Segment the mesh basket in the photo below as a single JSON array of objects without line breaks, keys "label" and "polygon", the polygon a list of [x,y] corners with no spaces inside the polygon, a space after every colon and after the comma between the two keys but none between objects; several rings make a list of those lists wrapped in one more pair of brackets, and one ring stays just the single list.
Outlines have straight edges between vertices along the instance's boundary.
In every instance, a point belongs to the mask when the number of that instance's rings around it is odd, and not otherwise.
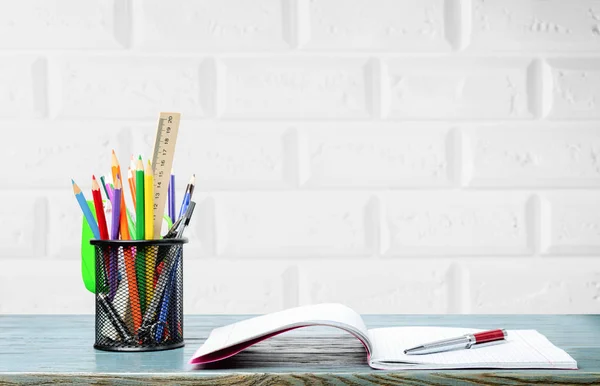
[{"label": "mesh basket", "polygon": [[188,239],[164,239],[160,240],[125,241],[91,240],[90,243],[95,246],[96,303],[95,348],[110,351],[151,351],[171,349],[184,346],[183,333],[183,261],[182,257],[183,245]]}]

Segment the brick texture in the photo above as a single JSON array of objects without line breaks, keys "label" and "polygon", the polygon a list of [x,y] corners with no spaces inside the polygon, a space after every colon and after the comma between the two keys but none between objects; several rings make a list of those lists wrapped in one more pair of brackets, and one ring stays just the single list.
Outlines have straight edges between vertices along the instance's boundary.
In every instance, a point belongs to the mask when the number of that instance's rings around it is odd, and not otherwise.
[{"label": "brick texture", "polygon": [[42,0],[23,0],[13,4],[0,15],[0,48],[8,49],[121,49],[129,45],[131,20],[130,0],[94,0],[83,2],[75,0],[66,0],[58,2],[50,2]]},{"label": "brick texture", "polygon": [[[64,57],[52,64],[51,82],[56,83],[56,87],[49,90],[53,102],[52,107],[54,115],[61,118],[154,118],[159,110],[170,111],[178,109],[187,111],[189,117],[200,117],[204,115],[201,103],[200,81],[202,60],[189,58],[86,56],[84,57]],[[129,103],[122,103],[125,99]]]},{"label": "brick texture", "polygon": [[596,259],[577,259],[573,258],[569,263],[580,269],[567,269],[564,260],[553,259],[541,261],[506,260],[501,262],[482,262],[466,264],[468,275],[468,284],[470,288],[470,301],[467,305],[465,311],[476,313],[548,313],[548,309],[555,313],[586,313],[599,308],[598,301],[600,293],[600,265]]},{"label": "brick texture", "polygon": [[469,51],[516,51],[521,52],[542,51],[562,51],[566,52],[577,51],[593,51],[600,49],[600,42],[598,38],[600,34],[600,8],[598,2],[593,0],[577,0],[566,2],[559,0],[533,0],[524,2],[520,0],[474,0],[469,2],[466,12],[470,15],[471,29]]},{"label": "brick texture", "polygon": [[356,261],[348,260],[325,262],[307,263],[300,265],[300,282],[302,290],[300,294],[300,304],[312,304],[322,302],[340,302],[362,313],[443,313],[452,311],[449,299],[455,295],[452,291],[452,276],[449,269],[449,261],[439,260],[426,261],[414,259],[398,261],[385,260],[375,261]]},{"label": "brick texture", "polygon": [[533,113],[532,98],[535,91],[528,87],[533,68],[531,60],[519,58],[480,58],[474,59],[446,58],[436,60],[428,59],[405,59],[391,59],[386,61],[387,74],[384,78],[383,93],[387,100],[383,108],[388,110],[388,115],[393,118],[416,119],[447,118],[469,119],[496,118],[500,119],[531,118]]},{"label": "brick texture", "polygon": [[224,81],[222,92],[223,105],[219,107],[224,117],[239,118],[354,118],[365,118],[370,115],[371,87],[372,69],[368,60],[349,58],[307,58],[300,61],[288,58],[271,58],[262,59],[231,59],[223,61]]},{"label": "brick texture", "polygon": [[3,57],[0,62],[0,117],[7,118],[20,119],[43,118],[47,113],[47,100],[46,93],[47,71],[47,64],[45,58],[16,55]]},{"label": "brick texture", "polygon": [[217,2],[210,0],[182,0],[177,6],[157,0],[140,2],[137,17],[140,22],[139,33],[139,45],[148,50],[166,49],[173,50],[260,51],[265,50],[283,50],[289,47],[289,37],[290,26],[282,16],[285,12],[289,12],[289,1],[281,0],[262,0],[251,2],[240,0],[226,0]]},{"label": "brick texture", "polygon": [[583,254],[597,256],[600,252],[600,213],[598,209],[600,205],[596,192],[576,192],[567,194],[548,193],[543,196],[542,205],[542,226],[541,230],[543,252],[550,254],[560,254],[564,255],[575,254]]},{"label": "brick texture", "polygon": [[352,50],[427,51],[448,51],[451,47],[445,36],[446,23],[445,10],[449,2],[442,0],[429,0],[425,1],[417,0],[405,1],[401,4],[393,0],[357,0],[350,6],[343,0],[325,0],[323,1],[305,1],[309,8],[310,22],[310,38],[303,47],[308,50],[328,51],[333,50]]},{"label": "brick texture", "polygon": [[589,124],[566,123],[553,125],[510,125],[476,126],[464,128],[464,171],[467,185],[477,187],[583,187],[597,187],[600,182],[600,126]]},{"label": "brick texture", "polygon": [[528,254],[532,252],[531,248],[533,236],[531,220],[532,210],[529,195],[517,193],[498,195],[489,193],[419,192],[391,193],[384,196],[383,210],[382,252],[388,255],[460,255],[483,254]]},{"label": "brick texture", "polygon": [[595,58],[580,58],[576,59],[549,59],[548,63],[550,75],[548,81],[551,86],[552,93],[550,97],[549,117],[556,119],[596,119],[600,118],[600,104],[597,99],[600,98],[600,92],[597,91],[600,86],[600,60]]},{"label": "brick texture", "polygon": [[300,154],[308,160],[308,173],[306,186],[313,187],[335,186],[340,187],[412,187],[421,185],[433,187],[449,185],[452,171],[452,155],[449,149],[452,139],[448,126],[431,124],[382,124],[370,123],[349,123],[301,125],[299,131],[306,135],[306,150]]},{"label": "brick texture", "polygon": [[[0,313],[94,313],[93,299],[81,285],[80,238],[82,217],[69,185],[72,177],[91,199],[91,174],[110,176],[110,151],[114,148],[125,171],[131,154],[151,157],[159,111],[181,111],[182,119],[174,164],[178,212],[184,189],[192,173],[196,178],[196,211],[186,235],[190,241],[185,247],[185,313],[260,313],[316,302],[342,302],[364,313],[599,313],[600,231],[600,3],[596,0],[180,0],[64,1],[22,0],[6,4],[0,16],[0,134],[4,166],[0,183],[0,265]],[[126,186],[125,197],[129,209],[133,205]]]},{"label": "brick texture", "polygon": [[342,195],[335,192],[295,193],[248,192],[240,194],[220,194],[215,197],[216,208],[215,215],[220,221],[216,224],[218,254],[226,256],[253,257],[269,256],[274,257],[283,256],[365,256],[374,253],[377,209],[377,205],[370,194],[349,192]]}]

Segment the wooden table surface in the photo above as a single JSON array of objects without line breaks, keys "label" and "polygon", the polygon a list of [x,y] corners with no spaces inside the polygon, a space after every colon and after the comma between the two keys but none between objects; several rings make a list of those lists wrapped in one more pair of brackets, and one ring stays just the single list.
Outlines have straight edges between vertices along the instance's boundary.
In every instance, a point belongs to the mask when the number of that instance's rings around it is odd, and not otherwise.
[{"label": "wooden table surface", "polygon": [[18,382],[30,384],[92,383],[97,384],[164,384],[167,380],[179,384],[227,384],[296,385],[300,384],[327,385],[343,384],[354,385],[387,384],[459,384],[472,382],[476,384],[600,384],[600,315],[507,315],[503,316],[481,315],[367,315],[363,317],[368,328],[409,325],[458,326],[479,328],[536,329],[576,359],[580,370],[478,370],[408,371],[388,372],[373,370],[368,367],[364,348],[356,339],[334,328],[314,327],[296,330],[265,341],[225,361],[199,368],[194,368],[186,363],[208,335],[212,328],[242,319],[248,316],[215,315],[189,316],[185,318],[185,348],[160,352],[138,353],[112,353],[93,349],[94,331],[94,316],[29,316],[0,316],[0,384]]}]

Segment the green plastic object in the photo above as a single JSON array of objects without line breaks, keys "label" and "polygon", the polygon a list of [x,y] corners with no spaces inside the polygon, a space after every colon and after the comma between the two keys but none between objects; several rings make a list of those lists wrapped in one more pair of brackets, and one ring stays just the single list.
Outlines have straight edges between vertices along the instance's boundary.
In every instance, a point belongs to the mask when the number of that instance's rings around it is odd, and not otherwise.
[{"label": "green plastic object", "polygon": [[163,219],[167,222],[168,226],[167,230],[168,229],[170,229],[173,225],[173,224],[170,217],[169,218],[168,214],[165,214],[163,217]]},{"label": "green plastic object", "polygon": [[[94,236],[85,218],[82,215],[81,254],[82,261],[81,264],[81,271],[84,284],[87,290],[93,293],[96,293],[95,257],[95,247],[90,244],[90,240],[94,239]],[[96,214],[93,201],[88,200],[87,203],[96,219]],[[172,222],[168,215],[164,215],[163,219],[167,222],[169,230],[172,226]],[[129,215],[130,225],[136,226],[135,225],[130,216]],[[102,281],[106,286],[106,281],[102,274]],[[104,293],[108,290],[103,286],[101,289]]]},{"label": "green plastic object", "polygon": [[[96,293],[95,270],[95,247],[88,242],[95,237],[94,236],[84,216],[82,219],[82,228],[81,251],[82,260],[81,271],[84,284],[87,290],[93,293]],[[93,201],[88,200],[87,203],[96,219],[96,214]]]}]

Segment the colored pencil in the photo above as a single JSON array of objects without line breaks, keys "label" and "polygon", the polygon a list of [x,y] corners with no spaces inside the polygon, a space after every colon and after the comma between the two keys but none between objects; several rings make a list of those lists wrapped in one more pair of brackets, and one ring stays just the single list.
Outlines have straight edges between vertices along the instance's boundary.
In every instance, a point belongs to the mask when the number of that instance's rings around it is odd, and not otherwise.
[{"label": "colored pencil", "polygon": [[144,169],[142,160],[140,156],[137,162],[135,183],[136,197],[136,240],[144,240],[145,228],[145,207],[144,184]]},{"label": "colored pencil", "polygon": [[[120,218],[119,216],[120,222],[120,232],[122,240],[130,240],[130,235],[128,226],[127,222],[126,207],[123,194],[121,194],[121,199],[120,206],[121,204]],[[112,164],[111,169],[114,181],[116,181],[117,175],[122,176],[120,168],[114,149],[112,152]]]},{"label": "colored pencil", "polygon": [[[119,236],[120,221],[119,221],[121,209],[121,186],[118,174],[115,179],[115,183],[116,187],[113,192],[112,211],[112,223],[111,240],[118,240]],[[110,251],[109,272],[109,299],[113,300],[117,290],[118,268],[118,253],[112,247]]]},{"label": "colored pencil", "polygon": [[176,198],[175,189],[175,176],[172,168],[169,184],[168,195],[168,214],[171,219],[172,223],[176,221],[175,214],[175,202]]},{"label": "colored pencil", "polygon": [[100,232],[96,221],[88,205],[83,193],[76,183],[72,180],[73,191],[81,209],[91,229],[93,234],[96,239],[100,239]]},{"label": "colored pencil", "polygon": [[[145,313],[146,306],[147,288],[148,284],[146,278],[147,250],[144,248],[138,248],[135,263],[135,271],[137,276],[140,306],[141,306],[141,313]],[[141,177],[138,173],[136,164],[135,169],[136,171],[134,187],[135,186],[137,198],[136,203],[136,239],[138,240],[143,239],[145,228],[144,223],[144,202],[144,177],[142,172]]]},{"label": "colored pencil", "polygon": [[[135,178],[136,204],[135,208],[136,222],[135,226],[136,240],[144,240],[145,224],[144,218],[145,214],[144,183],[144,165],[140,159],[135,167]],[[138,248],[135,263],[135,270],[138,282],[138,289],[140,297],[140,302],[142,313],[144,313],[147,304],[146,300],[148,293],[147,288],[149,284],[146,275],[148,274],[147,263],[147,256],[148,254],[146,248]],[[151,281],[149,286],[152,286]]]},{"label": "colored pencil", "polygon": [[[120,221],[119,221],[121,209],[120,201],[121,194],[122,192],[120,186],[120,179],[119,182],[119,188],[114,190],[112,193],[113,197],[112,204],[112,221],[111,240],[119,240],[119,235]],[[119,179],[119,177],[117,174],[116,178]]]},{"label": "colored pencil", "polygon": [[[144,215],[145,219],[144,236],[145,240],[151,240],[154,236],[153,205],[154,201],[153,198],[154,192],[152,167],[150,161],[148,161],[145,174],[142,174],[144,179]],[[159,248],[151,247],[146,250],[146,304],[149,304],[154,293],[154,284],[155,270],[156,254]],[[141,160],[138,160],[138,177],[140,176],[139,171],[141,166]]]},{"label": "colored pencil", "polygon": [[99,185],[94,175],[93,174],[92,189],[92,193],[96,212],[96,216],[98,221],[99,230],[101,239],[105,240],[109,239],[109,236],[106,219]]},{"label": "colored pencil", "polygon": [[[137,202],[136,209],[136,240],[144,240],[145,236],[145,187],[144,168],[141,156],[140,155],[137,161],[135,176],[136,188],[136,198]],[[149,297],[151,296],[153,288],[153,276],[154,266],[150,264],[149,256],[153,253],[146,248],[138,248],[138,258],[136,261],[136,269],[139,278],[140,274],[145,275],[145,286],[146,304],[150,301]],[[142,293],[140,290],[140,294],[142,297]]]},{"label": "colored pencil", "polygon": [[154,232],[153,209],[154,183],[153,178],[152,166],[149,160],[148,161],[144,177],[145,208],[145,239],[150,241],[153,237]]},{"label": "colored pencil", "polygon": [[110,196],[106,186],[105,178],[104,176],[100,176],[100,180],[101,182],[100,184],[105,193],[107,199],[110,200]]},{"label": "colored pencil", "polygon": [[[143,313],[142,298],[140,289],[140,286],[138,282],[140,278],[136,278],[135,269],[135,255],[133,252],[133,248],[124,248],[125,269],[128,280],[128,284],[130,293],[131,309],[134,321],[134,328],[141,320],[141,313]],[[121,209],[119,217],[120,225],[121,240],[131,240],[127,219],[127,210],[126,208],[123,194],[121,194],[121,199],[120,201]],[[121,171],[114,149],[112,152],[112,164],[111,168],[115,181],[118,176],[121,176]]]},{"label": "colored pencil", "polygon": [[113,191],[114,191],[108,183],[106,183],[105,187],[106,193],[107,191],[107,196],[111,203],[112,206],[113,196]]},{"label": "colored pencil", "polygon": [[[94,204],[95,209],[99,227],[101,239],[106,240],[110,239],[107,223],[105,215],[103,202],[100,189],[99,184],[94,175],[93,174],[92,188],[92,192]],[[103,276],[109,280],[110,254],[105,250],[103,250],[103,257],[102,272]],[[105,282],[103,279],[102,281],[104,284]]]},{"label": "colored pencil", "polygon": [[133,197],[137,197],[136,186],[136,174],[137,164],[135,161],[134,156],[132,153],[130,160],[130,164],[129,169],[131,170],[131,174],[130,176],[131,180],[130,182],[132,189],[132,193]]},{"label": "colored pencil", "polygon": [[133,173],[130,167],[128,170],[128,180],[131,196],[132,202],[134,206],[135,208],[136,206],[136,188],[133,176]]},{"label": "colored pencil", "polygon": [[[141,325],[141,312],[136,279],[135,268],[132,253],[128,248],[124,248],[125,259],[125,272],[127,276],[128,284],[129,297],[135,332],[137,331]],[[119,189],[119,196],[122,196],[122,185],[119,174],[117,177],[117,182]],[[115,189],[115,202],[117,203],[121,200],[117,200],[117,189]],[[116,220],[119,223],[120,214]]]}]

